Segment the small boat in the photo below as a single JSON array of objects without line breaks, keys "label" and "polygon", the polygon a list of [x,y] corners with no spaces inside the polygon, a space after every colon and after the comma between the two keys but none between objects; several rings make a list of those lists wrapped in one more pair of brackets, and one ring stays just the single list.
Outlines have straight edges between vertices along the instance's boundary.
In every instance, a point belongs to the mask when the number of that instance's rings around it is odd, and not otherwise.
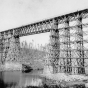
[{"label": "small boat", "polygon": [[24,73],[31,72],[33,70],[32,67],[31,67],[28,65],[22,64],[22,72],[26,72]]}]

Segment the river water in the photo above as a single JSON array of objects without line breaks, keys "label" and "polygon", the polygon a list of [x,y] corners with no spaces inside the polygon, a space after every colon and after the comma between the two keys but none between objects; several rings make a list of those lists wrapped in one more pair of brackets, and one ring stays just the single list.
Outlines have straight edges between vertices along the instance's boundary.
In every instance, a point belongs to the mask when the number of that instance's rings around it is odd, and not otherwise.
[{"label": "river water", "polygon": [[27,88],[27,86],[42,86],[42,82],[43,78],[40,76],[42,73],[42,71],[34,70],[34,71],[27,73],[23,73],[20,71],[12,71],[4,72],[0,72],[0,88]]},{"label": "river water", "polygon": [[[44,72],[41,70],[34,70],[28,73],[23,73],[20,71],[14,71],[0,72],[0,88],[37,88],[35,87],[40,88],[71,88],[69,87],[48,87],[44,85],[43,84],[45,81],[47,85],[48,81],[48,79],[47,81],[44,77],[43,78],[41,74]],[[83,85],[81,85],[82,87],[79,86],[79,87],[80,88],[85,88],[85,86]],[[76,87],[71,87],[74,88],[78,88]]]}]

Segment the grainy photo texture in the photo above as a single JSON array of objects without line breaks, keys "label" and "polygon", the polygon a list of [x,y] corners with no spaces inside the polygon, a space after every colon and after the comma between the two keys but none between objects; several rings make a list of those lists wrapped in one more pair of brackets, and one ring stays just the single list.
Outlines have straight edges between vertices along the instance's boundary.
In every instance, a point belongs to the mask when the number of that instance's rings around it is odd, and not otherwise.
[{"label": "grainy photo texture", "polygon": [[25,0],[0,0],[0,88],[88,88],[88,1],[78,0],[74,1],[74,0]]}]

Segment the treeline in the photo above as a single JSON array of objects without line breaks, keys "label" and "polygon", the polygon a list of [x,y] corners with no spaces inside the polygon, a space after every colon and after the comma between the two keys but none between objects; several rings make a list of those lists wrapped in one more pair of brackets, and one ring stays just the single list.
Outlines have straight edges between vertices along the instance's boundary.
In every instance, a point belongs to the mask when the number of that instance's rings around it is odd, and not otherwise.
[{"label": "treeline", "polygon": [[45,47],[41,45],[40,47],[39,44],[37,48],[32,45],[32,43],[28,43],[30,44],[28,46],[27,42],[24,42],[22,43],[21,44],[20,52],[21,51],[20,53],[21,57],[21,62],[27,64],[28,64],[35,69],[39,69],[38,68],[40,69],[44,67],[45,59],[47,55],[46,49],[47,50],[45,45]]}]

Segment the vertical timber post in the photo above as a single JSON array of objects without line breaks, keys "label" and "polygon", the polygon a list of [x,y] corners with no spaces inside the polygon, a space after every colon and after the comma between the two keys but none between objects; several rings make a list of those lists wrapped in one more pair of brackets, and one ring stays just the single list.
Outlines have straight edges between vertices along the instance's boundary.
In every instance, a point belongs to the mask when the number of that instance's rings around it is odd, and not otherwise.
[{"label": "vertical timber post", "polygon": [[0,35],[0,66],[2,63],[1,59],[2,61],[2,48],[1,50],[2,46],[2,41],[1,32]]},{"label": "vertical timber post", "polygon": [[6,59],[6,62],[19,62],[20,60],[20,45],[19,36],[14,36],[14,32],[13,30],[13,34],[10,39],[9,43],[9,47]]},{"label": "vertical timber post", "polygon": [[54,19],[54,27],[51,31],[50,29],[50,47],[51,45],[50,54],[51,60],[51,64],[53,68],[53,73],[57,73],[58,71],[58,67],[59,53],[59,35],[58,24],[58,20],[56,19]]},{"label": "vertical timber post", "polygon": [[70,39],[70,29],[68,28],[69,26],[69,21],[66,17],[66,19],[64,23],[65,28],[64,28],[63,32],[64,30],[64,42],[63,43],[65,47],[64,51],[65,53],[65,59],[64,57],[65,61],[65,65],[67,66],[63,66],[66,68],[64,68],[64,72],[69,73],[71,73],[72,70],[71,65],[71,52]]},{"label": "vertical timber post", "polygon": [[3,33],[4,32],[0,33],[0,64],[2,65],[4,63],[3,56]]},{"label": "vertical timber post", "polygon": [[81,23],[82,25],[82,17],[80,18],[78,18],[78,24],[79,24],[77,32],[77,39],[78,37],[77,42],[77,50],[79,53],[79,58],[77,59],[78,67],[78,74],[84,74],[85,73],[84,62],[84,55],[83,42],[83,31]]},{"label": "vertical timber post", "polygon": [[[74,63],[77,63],[76,68],[74,65],[74,70],[73,68],[72,73],[77,74],[84,74],[85,73],[84,62],[84,55],[83,42],[83,35],[82,22],[82,17],[77,17],[79,18],[76,20],[76,25],[77,25],[76,29],[75,38],[75,47],[76,47],[75,51],[77,54],[76,58],[75,56],[74,59],[76,62]],[[77,15],[79,16],[79,14]]]}]

